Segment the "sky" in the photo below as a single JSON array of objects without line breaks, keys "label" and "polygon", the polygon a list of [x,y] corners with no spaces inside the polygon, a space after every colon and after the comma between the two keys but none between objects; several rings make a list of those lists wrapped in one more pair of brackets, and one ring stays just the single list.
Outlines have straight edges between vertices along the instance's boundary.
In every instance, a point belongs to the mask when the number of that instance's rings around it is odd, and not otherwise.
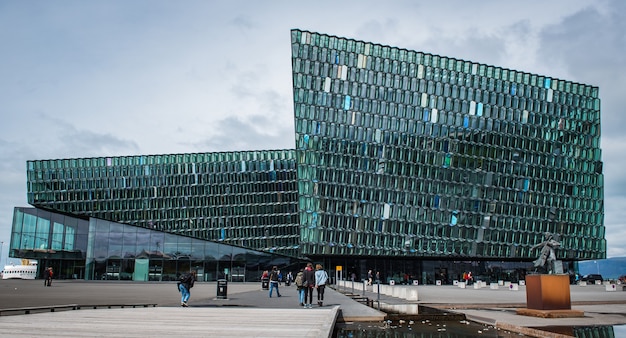
[{"label": "sky", "polygon": [[529,0],[525,1],[467,0],[247,1],[238,0],[212,1],[115,0],[105,1],[22,1],[0,0],[0,241],[4,242],[0,265],[7,261],[13,211],[15,206],[28,206],[26,195],[26,160],[295,148],[291,70],[290,30],[295,28],[452,57],[577,82],[599,87],[602,118],[602,140],[605,182],[605,221],[608,257],[626,256],[626,176],[622,171],[626,162],[626,135],[620,125],[626,125],[626,93],[626,0]]}]

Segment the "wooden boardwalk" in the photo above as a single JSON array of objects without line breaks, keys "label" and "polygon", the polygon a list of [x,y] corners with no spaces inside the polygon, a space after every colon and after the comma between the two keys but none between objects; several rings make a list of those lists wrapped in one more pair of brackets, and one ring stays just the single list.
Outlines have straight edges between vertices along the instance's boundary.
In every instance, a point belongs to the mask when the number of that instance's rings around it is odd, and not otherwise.
[{"label": "wooden boardwalk", "polygon": [[230,308],[190,308],[174,307],[96,309],[40,313],[25,315],[0,317],[0,337],[181,337],[332,337],[339,306],[330,308],[294,309]]},{"label": "wooden boardwalk", "polygon": [[197,283],[192,290],[188,308],[180,307],[180,293],[176,292],[175,283],[165,283],[54,281],[52,287],[44,287],[40,281],[0,280],[0,337],[163,337],[167,336],[208,337],[331,337],[336,323],[347,321],[382,321],[386,314],[359,303],[332,289],[327,289],[324,306],[307,309],[300,307],[295,287],[280,287],[282,297],[268,298],[268,290],[261,290],[261,283],[233,283],[228,285],[228,299],[216,298],[216,283]]}]

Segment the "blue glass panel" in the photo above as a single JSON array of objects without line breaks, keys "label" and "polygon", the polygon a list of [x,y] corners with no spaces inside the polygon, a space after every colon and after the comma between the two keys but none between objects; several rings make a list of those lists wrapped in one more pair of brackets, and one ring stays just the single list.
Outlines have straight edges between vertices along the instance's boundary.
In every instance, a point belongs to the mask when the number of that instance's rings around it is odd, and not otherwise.
[{"label": "blue glass panel", "polygon": [[303,137],[304,140],[303,149],[307,149],[308,147],[309,139],[309,135],[307,134],[306,133]]},{"label": "blue glass panel", "polygon": [[458,216],[457,218],[458,213],[457,211],[453,211],[451,218],[450,226],[452,226],[456,225],[458,221]]}]

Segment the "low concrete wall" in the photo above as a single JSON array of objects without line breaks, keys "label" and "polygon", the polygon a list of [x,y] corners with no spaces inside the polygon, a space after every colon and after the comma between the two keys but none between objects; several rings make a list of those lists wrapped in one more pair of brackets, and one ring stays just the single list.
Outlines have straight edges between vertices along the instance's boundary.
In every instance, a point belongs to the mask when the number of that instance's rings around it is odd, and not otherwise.
[{"label": "low concrete wall", "polygon": [[377,293],[378,291],[381,294],[389,296],[408,300],[413,301],[418,301],[419,297],[418,286],[410,285],[396,285],[380,284],[366,285],[360,282],[344,281],[337,281],[337,285],[342,288],[349,290],[353,288],[355,293],[358,293],[362,291],[365,286],[366,291]]}]

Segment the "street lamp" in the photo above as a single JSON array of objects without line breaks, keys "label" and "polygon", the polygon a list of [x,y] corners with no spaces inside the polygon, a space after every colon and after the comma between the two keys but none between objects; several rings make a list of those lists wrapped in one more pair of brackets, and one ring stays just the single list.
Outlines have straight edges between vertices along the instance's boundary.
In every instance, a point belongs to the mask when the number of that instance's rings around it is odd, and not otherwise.
[{"label": "street lamp", "polygon": [[4,265],[2,265],[3,249],[3,247],[4,241],[0,241],[0,269],[4,269]]}]

